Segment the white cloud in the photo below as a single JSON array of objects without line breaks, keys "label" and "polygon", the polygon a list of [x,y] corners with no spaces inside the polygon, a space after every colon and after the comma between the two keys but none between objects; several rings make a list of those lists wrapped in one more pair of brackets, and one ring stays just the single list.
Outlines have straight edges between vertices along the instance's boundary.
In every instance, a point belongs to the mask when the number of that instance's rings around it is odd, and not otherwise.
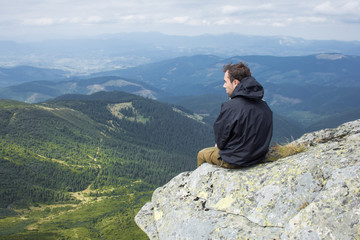
[{"label": "white cloud", "polygon": [[226,17],[224,18],[223,18],[214,22],[215,25],[224,25],[239,24],[243,23],[243,20],[233,17]]},{"label": "white cloud", "polygon": [[122,0],[79,0],[75,1],[69,0],[13,0],[1,5],[0,12],[0,36],[9,36],[13,33],[27,32],[29,34],[39,34],[42,28],[46,29],[46,33],[51,31],[58,34],[74,34],[93,35],[105,33],[115,33],[123,31],[158,31],[166,33],[173,32],[178,34],[199,33],[217,33],[229,31],[245,34],[278,34],[287,35],[290,31],[298,35],[319,36],[332,36],[336,38],[341,37],[331,29],[334,25],[343,29],[354,29],[346,33],[342,33],[342,37],[360,40],[360,33],[356,33],[360,27],[360,0],[307,0],[297,1],[275,0],[270,1],[262,0],[245,1],[224,0],[220,1],[216,0],[171,0],[165,1],[155,0],[151,1],[137,0],[126,1]]},{"label": "white cloud", "polygon": [[159,22],[166,23],[170,23],[183,24],[189,21],[190,18],[187,16],[176,16],[178,17],[166,18],[164,19]]},{"label": "white cloud", "polygon": [[53,20],[55,19],[49,18],[43,17],[45,18],[29,19],[25,19],[23,22],[24,25],[27,26],[48,26],[53,25],[55,21]]},{"label": "white cloud", "polygon": [[240,11],[242,9],[238,6],[230,5],[225,5],[227,6],[223,6],[221,9],[221,12],[225,14],[232,14]]},{"label": "white cloud", "polygon": [[246,12],[253,12],[261,10],[272,10],[273,8],[273,4],[268,3],[259,5],[255,2],[254,1],[254,5],[249,5],[251,4],[250,2],[245,5],[244,4],[238,5],[225,5],[221,7],[221,12],[225,14],[232,14]]},{"label": "white cloud", "polygon": [[319,5],[318,5],[314,8],[314,12],[317,13],[328,15],[349,15],[347,14],[354,15],[359,15],[360,11],[360,3],[357,1],[342,1],[330,2],[328,1]]},{"label": "white cloud", "polygon": [[287,26],[287,24],[283,22],[273,22],[271,25],[274,27],[283,27]]},{"label": "white cloud", "polygon": [[102,17],[96,16],[90,16],[86,18],[85,22],[90,23],[99,23],[103,21]]},{"label": "white cloud", "polygon": [[78,17],[66,18],[52,18],[46,17],[34,19],[26,19],[23,21],[23,25],[28,26],[49,26],[61,24],[94,24],[101,23],[103,19],[101,17],[97,16],[91,16],[83,18]]},{"label": "white cloud", "polygon": [[296,17],[294,20],[294,22],[301,23],[323,23],[327,22],[327,18],[325,17],[307,16],[309,17]]}]

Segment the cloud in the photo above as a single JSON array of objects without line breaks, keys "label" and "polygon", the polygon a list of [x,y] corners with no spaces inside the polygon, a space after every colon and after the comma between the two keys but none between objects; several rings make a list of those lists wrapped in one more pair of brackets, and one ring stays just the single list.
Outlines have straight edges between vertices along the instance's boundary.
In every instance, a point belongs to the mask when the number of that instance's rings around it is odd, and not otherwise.
[{"label": "cloud", "polygon": [[215,25],[223,25],[238,24],[242,24],[244,21],[238,18],[230,17],[227,17],[220,19],[214,22]]},{"label": "cloud", "polygon": [[55,21],[53,20],[55,19],[49,18],[43,17],[45,18],[29,19],[25,19],[23,22],[24,25],[27,26],[49,26],[53,25]]},{"label": "cloud", "polygon": [[[314,32],[319,35],[324,34],[326,29],[331,36],[339,37],[335,32],[329,30],[333,26],[344,29],[350,26],[354,29],[360,25],[360,2],[356,0],[335,0],[315,1],[311,0],[293,1],[276,0],[268,1],[264,0],[242,1],[224,0],[220,1],[216,0],[170,0],[166,1],[158,0],[147,1],[139,0],[126,1],[110,0],[99,1],[95,0],[12,0],[0,7],[0,36],[10,36],[11,32],[16,33],[24,32],[37,34],[44,28],[44,34],[51,32],[59,34],[76,34],[93,35],[107,33],[115,33],[123,31],[159,31],[165,33],[185,34],[190,33],[219,33],[228,31],[246,34],[277,34],[282,33],[286,35],[290,32],[314,36]],[[354,39],[356,30],[344,33]]]},{"label": "cloud", "polygon": [[295,23],[323,23],[327,22],[327,18],[325,17],[308,16],[304,17],[296,17],[294,20]]},{"label": "cloud", "polygon": [[265,11],[272,10],[273,8],[273,4],[267,3],[258,5],[256,2],[255,5],[249,5],[250,3],[246,4],[248,5],[242,5],[244,4],[238,5],[225,5],[221,7],[221,12],[225,14],[235,14],[247,12],[249,13],[258,11],[262,10],[261,11],[267,10]]},{"label": "cloud", "polygon": [[359,15],[360,11],[360,3],[357,1],[344,1],[330,2],[328,1],[319,5],[318,5],[314,8],[314,12],[317,13],[327,15]]},{"label": "cloud", "polygon": [[328,17],[328,19],[331,19],[331,23],[336,24],[344,24],[359,25],[360,23],[360,2],[351,0],[349,1],[341,0],[343,1],[332,2],[328,1],[323,3],[316,6],[315,7],[313,11],[314,13],[315,14]]},{"label": "cloud", "polygon": [[101,17],[97,16],[91,16],[83,18],[78,17],[64,18],[54,18],[42,17],[44,18],[27,19],[23,20],[22,24],[26,26],[49,26],[63,24],[97,24],[102,22],[103,20]]},{"label": "cloud", "polygon": [[165,23],[169,23],[184,24],[189,21],[190,18],[187,16],[176,16],[178,17],[166,18],[164,19],[159,22]]}]

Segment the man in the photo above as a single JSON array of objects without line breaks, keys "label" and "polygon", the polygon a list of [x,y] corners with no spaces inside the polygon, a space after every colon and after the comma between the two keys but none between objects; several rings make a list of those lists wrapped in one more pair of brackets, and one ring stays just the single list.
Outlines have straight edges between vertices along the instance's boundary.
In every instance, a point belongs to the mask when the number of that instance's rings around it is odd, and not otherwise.
[{"label": "man", "polygon": [[257,163],[263,160],[268,151],[272,135],[273,122],[272,121],[272,112],[265,101],[262,100],[264,93],[263,87],[251,75],[250,69],[243,63],[225,65],[223,69],[224,75],[224,87],[229,97],[229,101],[222,104],[220,113],[214,124],[215,147],[205,148],[198,153],[197,164],[199,166],[205,162],[227,168],[236,168],[249,166]]}]

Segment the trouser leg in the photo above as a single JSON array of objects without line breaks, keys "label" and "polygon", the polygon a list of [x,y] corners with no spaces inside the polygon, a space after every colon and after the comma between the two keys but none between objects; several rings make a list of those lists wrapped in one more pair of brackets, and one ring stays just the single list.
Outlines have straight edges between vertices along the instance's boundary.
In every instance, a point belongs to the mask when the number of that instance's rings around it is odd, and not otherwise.
[{"label": "trouser leg", "polygon": [[208,147],[210,148],[201,149],[203,150],[199,151],[197,158],[197,166],[199,167],[202,163],[207,162],[211,164],[220,166],[221,165],[221,161],[219,153],[219,149],[216,147]]},{"label": "trouser leg", "polygon": [[197,158],[197,166],[199,167],[201,164],[206,162],[211,164],[226,168],[231,169],[239,168],[222,160],[219,154],[219,149],[216,147],[208,147],[210,148],[201,149],[203,150],[199,151]]}]

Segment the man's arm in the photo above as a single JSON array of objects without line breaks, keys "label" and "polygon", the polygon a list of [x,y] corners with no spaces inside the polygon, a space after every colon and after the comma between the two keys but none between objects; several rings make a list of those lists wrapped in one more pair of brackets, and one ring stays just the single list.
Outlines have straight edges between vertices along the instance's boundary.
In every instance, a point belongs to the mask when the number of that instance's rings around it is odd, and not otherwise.
[{"label": "man's arm", "polygon": [[219,149],[223,149],[226,145],[230,138],[231,130],[231,124],[233,116],[230,115],[232,115],[230,111],[226,107],[224,104],[222,104],[220,113],[217,119],[214,124],[214,132],[216,145]]}]

